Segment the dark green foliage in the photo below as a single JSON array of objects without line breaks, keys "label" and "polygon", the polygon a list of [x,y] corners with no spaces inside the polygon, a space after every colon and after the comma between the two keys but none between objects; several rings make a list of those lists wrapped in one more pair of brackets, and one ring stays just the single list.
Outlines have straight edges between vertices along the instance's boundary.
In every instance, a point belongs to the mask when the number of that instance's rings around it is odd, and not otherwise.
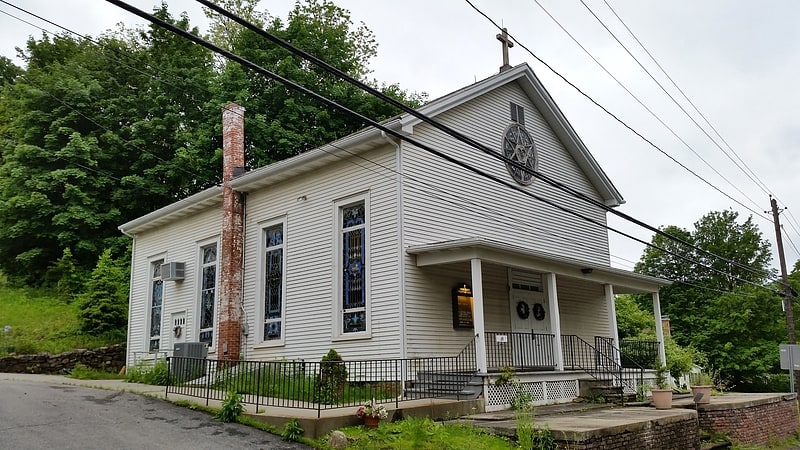
[{"label": "dark green foliage", "polygon": [[244,408],[241,395],[235,392],[229,392],[226,398],[223,402],[219,411],[215,415],[216,419],[224,423],[229,423],[236,422],[239,416],[244,412]]},{"label": "dark green foliage", "polygon": [[328,353],[322,357],[319,377],[317,383],[317,402],[327,404],[337,404],[341,400],[348,374],[347,370],[342,358],[334,349],[330,349]]},{"label": "dark green foliage", "polygon": [[292,419],[286,422],[281,433],[281,436],[284,440],[297,442],[302,438],[304,430],[303,429],[296,418],[292,418]]},{"label": "dark green foliage", "polygon": [[72,301],[75,296],[83,292],[84,287],[84,283],[88,275],[87,271],[79,269],[76,265],[70,248],[65,248],[61,257],[47,274],[47,277],[52,277],[57,278],[55,285],[59,296],[63,299],[68,302]]},{"label": "dark green foliage", "polygon": [[125,379],[126,382],[146,384],[150,385],[167,386],[170,380],[169,368],[166,360],[161,359],[154,362],[145,361],[127,369]]},{"label": "dark green foliage", "polygon": [[85,287],[85,292],[78,296],[81,310],[80,314],[82,331],[95,336],[110,331],[123,329],[127,328],[128,294],[128,280],[126,271],[120,265],[112,259],[110,249],[103,252]]},{"label": "dark green foliage", "polygon": [[[247,108],[246,141],[249,167],[257,167],[292,156],[359,129],[364,125],[290,90],[271,80],[214,57],[210,52],[155,25],[135,30],[121,29],[95,38],[102,45],[64,35],[28,39],[22,52],[26,68],[20,69],[6,58],[0,60],[0,212],[0,269],[15,281],[36,285],[58,282],[58,262],[68,247],[76,271],[89,270],[105,248],[121,256],[130,242],[116,226],[218,183],[221,163],[221,107],[234,100]],[[256,1],[228,0],[223,5],[261,23],[270,31],[360,79],[366,79],[370,59],[376,55],[377,44],[366,26],[354,26],[348,13],[327,0],[299,0],[285,22],[255,10]],[[250,33],[217,20],[211,23],[211,37],[219,44],[379,121],[398,113],[395,109]],[[157,17],[199,35],[186,16],[172,17],[164,3],[154,12]],[[396,85],[381,85],[383,92],[416,105],[425,95],[407,94]]]},{"label": "dark green foliage", "polygon": [[[656,235],[651,239],[654,244],[691,259],[691,261],[648,247],[636,267],[637,272],[670,279],[677,282],[660,290],[661,311],[670,317],[672,334],[678,344],[685,347],[691,346],[707,356],[710,366],[719,370],[723,378],[738,383],[767,372],[775,371],[778,357],[778,345],[786,340],[785,321],[781,324],[780,298],[769,289],[760,289],[750,284],[762,285],[768,283],[771,274],[769,268],[771,257],[769,244],[750,217],[740,224],[737,212],[727,210],[708,213],[695,223],[693,232],[672,226],[664,228],[665,231],[723,258],[718,258]],[[650,296],[639,296],[640,304],[646,308],[651,304]]]}]

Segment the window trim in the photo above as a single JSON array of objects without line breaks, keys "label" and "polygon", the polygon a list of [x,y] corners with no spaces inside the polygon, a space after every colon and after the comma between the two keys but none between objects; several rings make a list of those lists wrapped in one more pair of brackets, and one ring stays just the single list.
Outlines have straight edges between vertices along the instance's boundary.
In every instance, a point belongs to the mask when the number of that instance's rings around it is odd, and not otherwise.
[{"label": "window trim", "polygon": [[166,292],[166,283],[160,278],[157,279],[161,282],[161,303],[159,335],[158,334],[159,346],[157,350],[151,350],[151,343],[154,339],[151,334],[152,326],[153,294],[153,284],[156,279],[153,275],[155,263],[164,264],[167,260],[167,254],[165,253],[148,258],[147,271],[147,300],[145,312],[145,321],[144,340],[143,345],[147,352],[151,354],[157,354],[165,350],[162,345],[166,337],[164,334],[164,319]]},{"label": "window trim", "polygon": [[[257,314],[256,322],[258,327],[256,334],[257,341],[255,348],[275,347],[285,345],[287,327],[286,326],[287,319],[286,315],[287,285],[287,257],[288,253],[287,249],[288,235],[287,216],[283,216],[259,222],[258,226],[259,230],[258,275],[258,302],[256,310]],[[267,244],[266,230],[280,224],[283,231],[283,241],[281,247],[283,251],[281,280],[282,286],[281,311],[281,335],[279,339],[267,340],[264,331],[266,307],[266,282],[265,278],[267,266],[266,264]]]},{"label": "window trim", "polygon": [[[369,191],[368,191],[335,200],[333,205],[334,229],[333,282],[332,321],[332,340],[337,341],[367,339],[372,337],[371,315],[371,251],[370,232],[371,220]],[[342,328],[342,319],[344,312],[343,302],[342,257],[343,248],[342,237],[343,233],[342,216],[344,208],[362,202],[364,206],[364,255],[365,319],[366,323],[365,331],[349,333],[345,333]]]},{"label": "window trim", "polygon": [[200,342],[200,334],[202,330],[202,312],[203,270],[205,265],[203,261],[203,249],[212,245],[216,245],[217,251],[215,278],[215,286],[214,307],[212,323],[212,339],[209,345],[209,352],[214,352],[216,348],[217,335],[218,329],[218,312],[220,288],[220,245],[219,236],[214,237],[196,242],[197,250],[197,285],[195,309],[196,313],[192,316],[194,321],[193,330],[193,340]]}]

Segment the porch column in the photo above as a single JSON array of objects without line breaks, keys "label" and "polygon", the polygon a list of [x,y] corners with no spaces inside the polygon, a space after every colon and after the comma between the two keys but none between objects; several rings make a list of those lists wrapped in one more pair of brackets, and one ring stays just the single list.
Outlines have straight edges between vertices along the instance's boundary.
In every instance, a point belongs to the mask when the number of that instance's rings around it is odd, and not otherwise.
[{"label": "porch column", "polygon": [[666,360],[664,338],[663,329],[661,319],[661,313],[659,293],[655,291],[652,295],[654,318],[655,316],[655,324],[656,336],[659,342],[659,358],[662,365],[666,366]]},{"label": "porch column", "polygon": [[553,348],[554,356],[555,369],[562,372],[564,368],[563,361],[563,355],[561,338],[560,317],[558,302],[556,277],[556,273],[548,273],[544,276],[549,310],[551,311],[551,325],[554,336]]},{"label": "porch column", "polygon": [[[608,321],[613,345],[615,349],[621,349],[619,339],[617,324],[615,305],[615,298],[612,284],[605,284],[604,287],[608,313]],[[620,352],[616,350],[613,352],[614,356],[614,360],[619,364],[621,363]]]},{"label": "porch column", "polygon": [[482,277],[482,271],[481,260],[474,257],[471,261],[471,270],[473,301],[474,324],[476,360],[477,369],[479,373],[486,374],[488,370],[487,365],[483,300]]}]

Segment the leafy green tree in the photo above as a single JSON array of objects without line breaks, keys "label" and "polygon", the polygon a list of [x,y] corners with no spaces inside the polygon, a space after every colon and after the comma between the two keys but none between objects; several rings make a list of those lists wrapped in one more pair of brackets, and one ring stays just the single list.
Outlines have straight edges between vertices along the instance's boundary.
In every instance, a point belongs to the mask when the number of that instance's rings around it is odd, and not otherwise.
[{"label": "leafy green tree", "polygon": [[120,264],[112,259],[110,250],[105,250],[100,257],[85,286],[85,293],[78,296],[80,306],[81,330],[89,334],[98,335],[111,331],[121,330],[127,328],[128,294],[128,286],[126,270],[121,267],[126,263]]},{"label": "leafy green tree", "polygon": [[644,333],[652,332],[655,325],[653,314],[646,311],[638,304],[633,296],[629,295],[617,295],[615,302],[615,306],[617,318],[617,324],[619,339],[636,338]]},{"label": "leafy green tree", "polygon": [[[751,284],[762,285],[768,283],[771,273],[768,266],[771,259],[769,244],[749,217],[741,223],[736,212],[728,210],[708,213],[695,223],[692,231],[667,226],[664,230],[706,251],[696,250],[679,243],[670,242],[662,236],[655,235],[652,242],[671,252],[648,248],[634,270],[638,272],[674,280],[673,285],[660,289],[661,310],[670,316],[672,333],[677,343],[685,347],[692,346],[707,356],[710,365],[722,371],[722,375],[737,382],[756,374],[774,370],[773,360],[781,338],[775,324],[783,315],[775,316],[774,305],[781,305],[771,290],[756,288]],[[766,351],[773,346],[775,351]]]}]

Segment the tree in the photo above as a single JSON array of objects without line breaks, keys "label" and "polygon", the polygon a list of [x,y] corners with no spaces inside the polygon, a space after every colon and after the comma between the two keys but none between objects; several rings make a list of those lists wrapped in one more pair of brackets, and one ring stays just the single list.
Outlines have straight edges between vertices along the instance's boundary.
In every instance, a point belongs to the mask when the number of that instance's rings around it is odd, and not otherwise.
[{"label": "tree", "polygon": [[127,303],[128,289],[126,270],[118,263],[112,259],[110,250],[105,250],[100,257],[95,268],[86,284],[85,293],[79,295],[81,327],[82,331],[94,335],[99,335],[111,331],[124,330],[127,326],[127,315],[128,307]]},{"label": "tree", "polygon": [[[768,266],[771,259],[769,245],[750,217],[740,224],[737,212],[728,210],[708,213],[695,223],[692,231],[667,226],[664,230],[699,248],[695,249],[680,243],[670,242],[663,236],[655,235],[652,242],[667,251],[647,247],[635,271],[673,280],[673,284],[660,290],[661,310],[670,316],[673,335],[677,343],[683,346],[692,346],[708,356],[709,363],[735,381],[740,381],[760,371],[775,370],[771,362],[775,353],[767,350],[773,346],[776,352],[780,338],[775,327],[775,319],[780,320],[781,314],[773,318],[775,304],[780,305],[772,289],[755,287],[767,283],[771,274]],[[756,338],[760,332],[763,338]]]},{"label": "tree", "polygon": [[[235,64],[218,62],[210,52],[155,25],[135,30],[122,29],[99,36],[96,44],[64,35],[29,39],[22,55],[27,67],[20,69],[7,60],[0,60],[0,221],[0,269],[10,277],[33,285],[52,281],[46,275],[69,247],[77,271],[91,268],[104,248],[121,255],[130,241],[119,233],[116,226],[218,183],[221,177],[221,107],[234,100],[248,108],[246,141],[249,167],[257,167],[292,156],[362,128],[363,124]],[[347,12],[326,0],[299,0],[285,22],[255,10],[255,0],[227,0],[223,5],[239,9],[246,17],[263,22],[270,31],[362,80],[369,72],[369,62],[378,48],[367,26],[354,27]],[[397,114],[395,109],[266,41],[250,31],[213,21],[211,37],[236,52],[377,121]],[[185,15],[173,19],[164,2],[155,11],[155,16],[198,35]],[[382,85],[384,92],[416,106],[425,95],[408,94],[395,85]]]}]

